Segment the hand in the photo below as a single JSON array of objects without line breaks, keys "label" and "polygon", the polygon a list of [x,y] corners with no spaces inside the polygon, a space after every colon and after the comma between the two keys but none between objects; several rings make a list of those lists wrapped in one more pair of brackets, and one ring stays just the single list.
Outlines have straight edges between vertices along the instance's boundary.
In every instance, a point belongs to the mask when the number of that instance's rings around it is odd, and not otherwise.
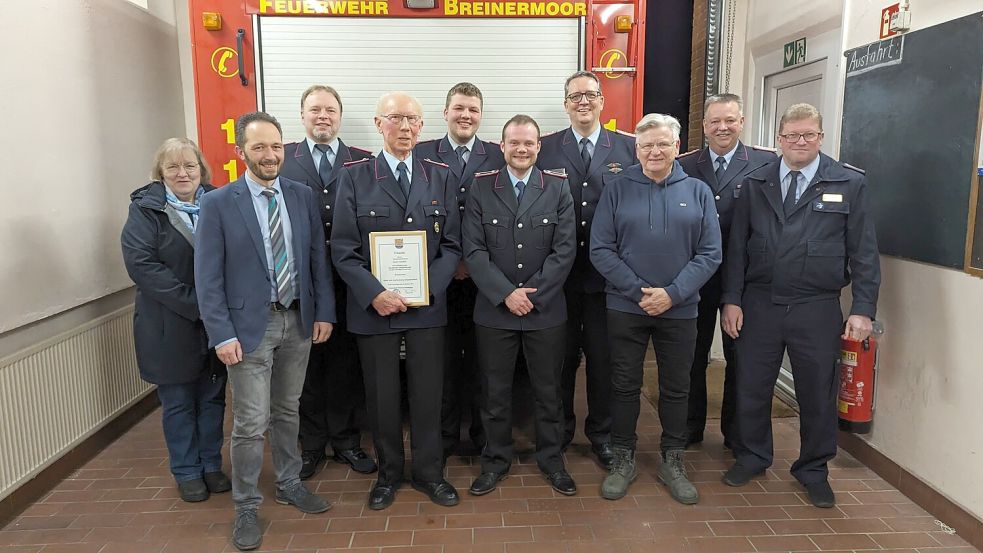
[{"label": "hand", "polygon": [[643,294],[643,299],[639,302],[639,306],[650,316],[658,316],[671,308],[673,304],[670,297],[664,288],[651,288],[643,287],[641,290]]},{"label": "hand", "polygon": [[743,326],[743,311],[740,306],[732,304],[724,304],[721,316],[721,330],[733,339],[739,338],[739,333]]},{"label": "hand", "polygon": [[216,354],[222,363],[227,366],[235,365],[241,362],[243,358],[242,349],[240,343],[236,340],[216,348]]},{"label": "hand", "polygon": [[841,338],[862,341],[869,337],[872,332],[872,321],[869,317],[861,315],[852,315],[846,320],[845,331]]},{"label": "hand", "polygon": [[372,305],[380,316],[384,317],[399,312],[405,312],[407,309],[407,302],[399,293],[388,290],[384,290],[372,300]]},{"label": "hand", "polygon": [[331,336],[333,329],[332,323],[315,321],[313,331],[313,343],[318,344],[327,341]]},{"label": "hand", "polygon": [[456,280],[463,280],[469,278],[469,272],[466,265],[463,261],[459,261],[458,265],[453,277]]},{"label": "hand", "polygon": [[534,306],[527,296],[527,294],[534,293],[538,290],[535,288],[517,288],[505,299],[505,303],[509,310],[514,314],[521,317],[531,312]]}]

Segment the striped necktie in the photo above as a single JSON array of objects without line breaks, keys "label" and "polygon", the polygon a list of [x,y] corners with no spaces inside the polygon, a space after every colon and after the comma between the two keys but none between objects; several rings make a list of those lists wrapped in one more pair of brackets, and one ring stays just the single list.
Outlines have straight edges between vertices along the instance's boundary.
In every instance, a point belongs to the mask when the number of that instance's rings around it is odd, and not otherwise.
[{"label": "striped necktie", "polygon": [[293,280],[289,265],[287,251],[283,231],[279,203],[276,198],[277,190],[273,189],[266,189],[261,192],[268,199],[268,218],[274,265],[273,270],[276,278],[277,294],[277,300],[282,306],[289,307],[295,298]]}]

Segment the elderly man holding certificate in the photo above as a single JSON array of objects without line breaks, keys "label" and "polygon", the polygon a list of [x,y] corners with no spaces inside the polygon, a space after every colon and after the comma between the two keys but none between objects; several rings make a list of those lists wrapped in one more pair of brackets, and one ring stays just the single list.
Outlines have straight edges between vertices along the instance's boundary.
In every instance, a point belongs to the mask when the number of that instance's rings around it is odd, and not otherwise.
[{"label": "elderly man holding certificate", "polygon": [[402,439],[399,355],[401,342],[406,341],[406,367],[412,442],[412,485],[439,505],[452,506],[460,501],[456,490],[443,478],[440,420],[445,328],[447,319],[446,291],[461,257],[459,218],[453,186],[448,184],[447,165],[413,156],[413,149],[423,126],[422,109],[417,99],[402,93],[389,93],[380,98],[374,121],[384,140],[384,148],[375,158],[348,163],[340,171],[331,248],[336,269],[347,285],[349,331],[356,335],[365,382],[367,408],[379,463],[379,476],[369,495],[368,508],[379,511],[390,506],[403,479],[404,454]]}]

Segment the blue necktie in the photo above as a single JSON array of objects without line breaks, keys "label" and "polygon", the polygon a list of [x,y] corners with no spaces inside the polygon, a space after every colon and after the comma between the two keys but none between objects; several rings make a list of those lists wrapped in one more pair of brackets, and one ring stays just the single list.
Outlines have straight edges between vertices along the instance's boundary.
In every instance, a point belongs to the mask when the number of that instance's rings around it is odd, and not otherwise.
[{"label": "blue necktie", "polygon": [[273,189],[266,189],[261,192],[268,199],[268,218],[273,257],[273,270],[276,278],[277,294],[277,301],[285,307],[289,307],[295,298],[292,276],[289,265],[285,241],[282,226],[279,203],[276,198],[277,190]]},{"label": "blue necktie", "polygon": [[410,193],[410,182],[407,174],[408,168],[404,162],[400,161],[397,166],[398,178],[398,182],[407,200],[408,200]]},{"label": "blue necktie", "polygon": [[784,199],[783,207],[786,217],[788,217],[796,205],[797,200],[796,196],[797,190],[799,171],[791,171],[789,174],[790,177],[788,190]]},{"label": "blue necktie", "polygon": [[525,183],[522,181],[518,181],[515,185],[516,194],[517,202],[521,203],[522,198],[525,186]]},{"label": "blue necktie", "polygon": [[321,179],[322,186],[327,187],[331,177],[333,169],[333,167],[329,159],[329,155],[332,151],[331,147],[326,144],[316,144],[315,148],[319,150],[322,154],[322,155],[318,168],[318,172]]},{"label": "blue necktie", "polygon": [[581,152],[582,160],[584,164],[585,171],[589,173],[592,156],[590,151],[591,145],[589,138],[585,137],[580,140],[581,148]]},{"label": "blue necktie", "polygon": [[723,175],[726,170],[726,160],[724,156],[718,156],[716,159],[717,168],[715,171],[715,177],[719,185]]}]

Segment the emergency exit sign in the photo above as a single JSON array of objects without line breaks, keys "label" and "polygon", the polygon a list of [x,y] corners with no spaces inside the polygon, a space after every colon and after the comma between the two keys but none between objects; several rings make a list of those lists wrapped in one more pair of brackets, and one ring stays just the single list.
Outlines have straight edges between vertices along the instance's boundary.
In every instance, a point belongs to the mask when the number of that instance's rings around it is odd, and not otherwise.
[{"label": "emergency exit sign", "polygon": [[788,43],[784,44],[783,68],[787,68],[804,62],[806,58],[806,38],[804,37]]}]

